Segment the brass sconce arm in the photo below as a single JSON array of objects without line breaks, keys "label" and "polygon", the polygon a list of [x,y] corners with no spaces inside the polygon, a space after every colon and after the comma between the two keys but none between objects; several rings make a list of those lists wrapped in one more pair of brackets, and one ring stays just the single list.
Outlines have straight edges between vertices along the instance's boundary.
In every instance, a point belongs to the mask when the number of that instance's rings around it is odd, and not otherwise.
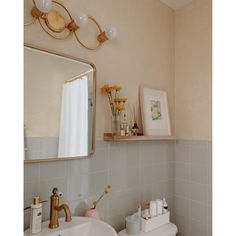
[{"label": "brass sconce arm", "polygon": [[[76,20],[74,19],[68,9],[61,3],[55,0],[33,0],[34,5],[31,10],[31,14],[33,18],[33,20],[23,25],[27,26],[31,25],[37,20],[42,28],[47,34],[55,39],[64,40],[68,38],[69,36],[74,35],[78,43],[85,48],[89,50],[95,50],[99,48],[104,42],[115,37],[117,32],[115,28],[110,28],[104,31],[101,28],[98,22],[92,16],[88,16],[83,13],[79,14]],[[80,40],[78,34],[76,33],[80,28],[81,26],[85,26],[88,20],[92,21],[98,28],[97,45],[92,47],[87,45]],[[62,8],[70,18],[70,22],[66,22],[65,17],[61,16],[63,15],[56,10],[53,9],[54,4]],[[67,30],[69,32],[65,35],[60,35]]]},{"label": "brass sconce arm", "polygon": [[34,6],[31,11],[31,16],[32,14],[33,18],[39,19],[37,18],[45,18],[45,16],[46,14],[42,12],[37,8]]},{"label": "brass sconce arm", "polygon": [[75,22],[73,19],[67,26],[67,27],[70,31],[74,32],[79,29],[79,27]]},{"label": "brass sconce arm", "polygon": [[99,34],[97,38],[100,43],[102,43],[108,40],[108,38],[105,33],[106,32],[101,32],[103,33]]}]

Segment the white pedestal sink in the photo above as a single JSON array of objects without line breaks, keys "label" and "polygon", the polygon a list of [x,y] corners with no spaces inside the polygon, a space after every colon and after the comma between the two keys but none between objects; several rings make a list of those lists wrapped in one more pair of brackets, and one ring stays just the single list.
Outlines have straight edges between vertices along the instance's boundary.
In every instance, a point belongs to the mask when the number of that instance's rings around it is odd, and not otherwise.
[{"label": "white pedestal sink", "polygon": [[[115,230],[108,224],[102,221],[91,218],[85,217],[72,217],[72,221],[68,223],[64,221],[64,217],[59,219],[59,224],[60,226],[56,229],[49,229],[48,226],[49,222],[43,222],[42,227],[42,232],[38,234],[33,234],[36,236],[117,236],[117,234]],[[29,229],[24,232],[24,236],[30,236],[30,231]]]}]

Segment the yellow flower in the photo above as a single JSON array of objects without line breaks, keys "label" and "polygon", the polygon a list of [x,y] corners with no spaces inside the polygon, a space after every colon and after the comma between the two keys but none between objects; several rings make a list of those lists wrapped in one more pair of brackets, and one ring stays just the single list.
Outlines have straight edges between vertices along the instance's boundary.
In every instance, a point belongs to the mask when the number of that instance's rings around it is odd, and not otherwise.
[{"label": "yellow flower", "polygon": [[118,86],[111,86],[110,88],[112,91],[117,89],[115,88]]},{"label": "yellow flower", "polygon": [[104,192],[106,194],[108,194],[111,189],[111,185],[108,185]]},{"label": "yellow flower", "polygon": [[98,199],[99,200],[94,200],[93,203],[93,209],[96,209],[97,206],[99,201],[107,194],[109,193],[109,190],[111,190],[111,186],[109,185],[108,185],[102,194]]},{"label": "yellow flower", "polygon": [[114,101],[120,103],[120,102],[124,102],[128,99],[126,98],[118,98],[114,99]]},{"label": "yellow flower", "polygon": [[124,110],[124,106],[122,105],[117,105],[116,108],[119,112],[120,111]]},{"label": "yellow flower", "polygon": [[119,91],[123,88],[119,86],[114,86],[116,91]]},{"label": "yellow flower", "polygon": [[121,102],[126,102],[127,100],[127,98],[121,98]]},{"label": "yellow flower", "polygon": [[110,85],[106,84],[104,86],[100,88],[100,89],[102,93],[106,93],[109,88],[109,86]]},{"label": "yellow flower", "polygon": [[106,91],[108,93],[110,93],[116,89],[113,87],[108,87]]},{"label": "yellow flower", "polygon": [[121,103],[121,98],[117,98],[115,99],[114,100],[114,101],[119,103],[120,101]]}]

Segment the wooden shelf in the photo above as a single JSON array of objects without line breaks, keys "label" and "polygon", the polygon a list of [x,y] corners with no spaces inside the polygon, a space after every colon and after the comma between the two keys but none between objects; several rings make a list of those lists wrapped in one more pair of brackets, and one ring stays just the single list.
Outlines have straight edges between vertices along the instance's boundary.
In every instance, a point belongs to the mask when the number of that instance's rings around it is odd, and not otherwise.
[{"label": "wooden shelf", "polygon": [[104,133],[104,141],[150,141],[155,140],[159,141],[166,140],[174,140],[177,138],[173,136],[114,136],[110,133]]}]

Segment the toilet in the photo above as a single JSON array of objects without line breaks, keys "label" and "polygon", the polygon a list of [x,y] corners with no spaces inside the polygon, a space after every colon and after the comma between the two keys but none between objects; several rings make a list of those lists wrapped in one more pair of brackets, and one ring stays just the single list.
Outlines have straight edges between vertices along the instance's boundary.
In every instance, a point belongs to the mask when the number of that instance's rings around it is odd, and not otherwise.
[{"label": "toilet", "polygon": [[178,230],[176,225],[172,223],[169,223],[159,227],[156,229],[146,233],[141,231],[140,233],[136,234],[127,234],[126,229],[123,230],[118,233],[118,236],[132,236],[130,235],[137,236],[176,236]]}]

